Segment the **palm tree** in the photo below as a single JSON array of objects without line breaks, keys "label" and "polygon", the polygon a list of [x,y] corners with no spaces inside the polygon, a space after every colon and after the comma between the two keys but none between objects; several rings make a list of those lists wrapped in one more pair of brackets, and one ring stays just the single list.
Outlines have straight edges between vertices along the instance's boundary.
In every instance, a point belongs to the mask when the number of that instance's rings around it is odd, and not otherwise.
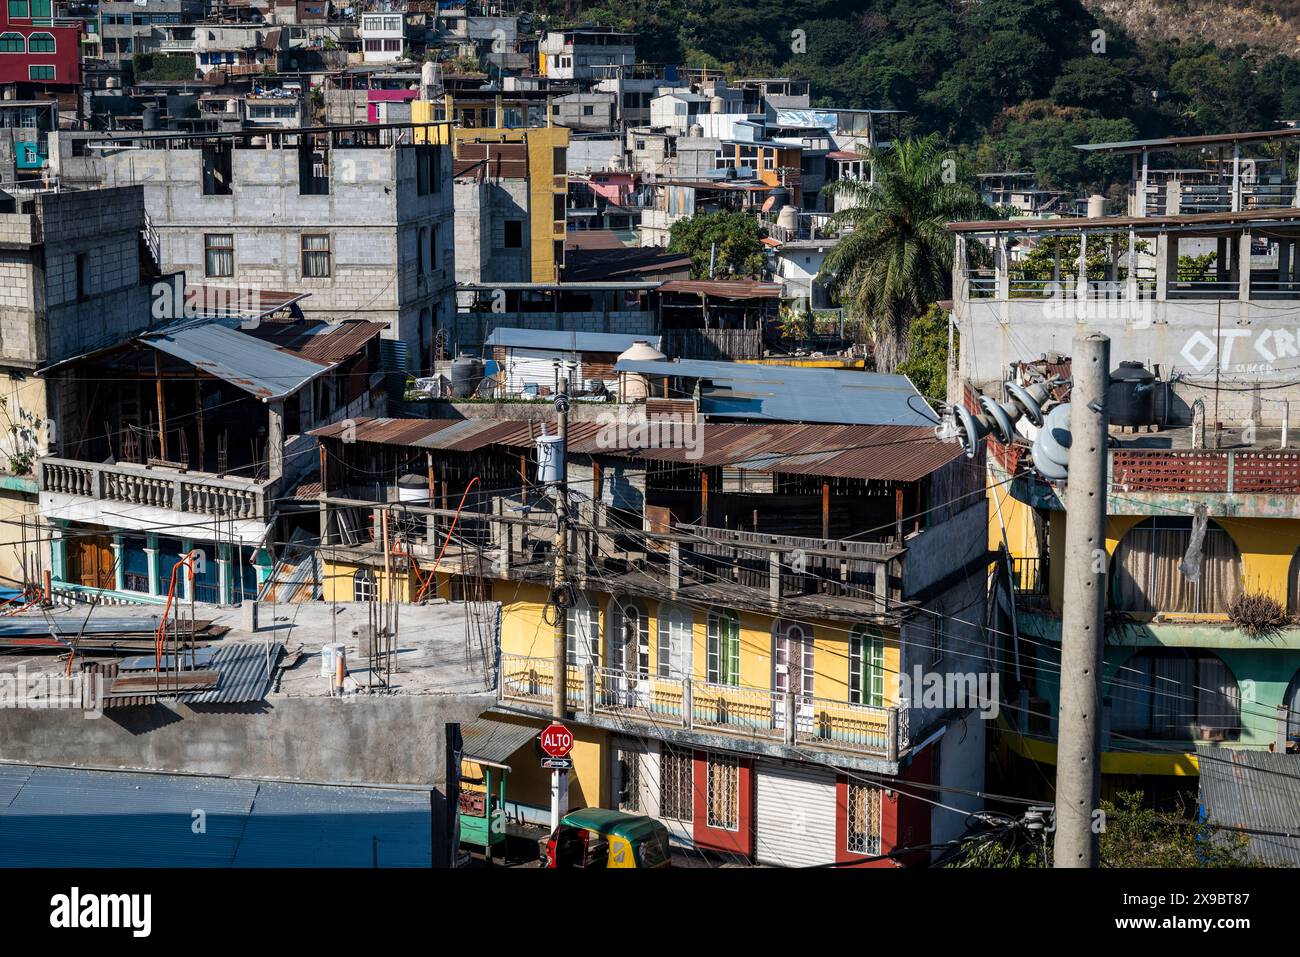
[{"label": "palm tree", "polygon": [[820,275],[841,301],[856,306],[872,333],[876,368],[890,372],[906,359],[909,326],[932,304],[948,294],[955,238],[944,227],[951,221],[997,217],[971,186],[957,180],[955,160],[945,157],[933,135],[899,142],[886,149],[861,151],[874,171],[874,180],[839,180],[827,187],[827,194],[847,197],[854,203],[831,216],[830,228],[852,227],[825,258]]}]

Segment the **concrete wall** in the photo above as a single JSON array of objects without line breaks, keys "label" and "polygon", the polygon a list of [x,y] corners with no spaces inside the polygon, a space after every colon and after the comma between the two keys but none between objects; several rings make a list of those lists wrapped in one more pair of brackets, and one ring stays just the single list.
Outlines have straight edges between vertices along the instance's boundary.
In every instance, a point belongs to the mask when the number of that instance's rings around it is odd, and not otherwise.
[{"label": "concrete wall", "polygon": [[[335,149],[329,155],[330,192],[326,195],[300,195],[297,149],[238,148],[233,151],[231,195],[202,195],[202,151],[195,149],[146,149],[109,152],[102,158],[72,155],[61,143],[52,162],[75,180],[143,184],[146,207],[159,237],[163,270],[184,272],[188,282],[308,292],[302,306],[308,317],[329,320],[360,318],[390,323],[384,336],[404,340],[415,357],[432,345],[435,324],[451,314],[454,259],[449,149],[440,149],[439,190],[418,195],[415,147]],[[333,274],[325,279],[302,276],[301,234],[324,232],[330,236]],[[209,233],[234,235],[234,277],[215,279],[205,276],[204,235]],[[420,249],[422,229],[436,236],[436,265],[430,270]]]},{"label": "concrete wall", "polygon": [[[531,232],[529,228],[529,189],[527,181],[503,179],[484,181],[468,178],[455,181],[454,191],[455,205],[455,257],[457,282],[529,282],[531,277]],[[505,248],[505,223],[508,219],[520,221],[521,246],[511,249]]]},{"label": "concrete wall", "polygon": [[13,762],[119,770],[139,769],[324,783],[377,784],[413,784],[434,789],[432,809],[434,860],[446,860],[446,724],[472,721],[493,703],[490,695],[398,695],[348,698],[274,698],[261,705],[190,706],[175,704],[118,709],[92,720],[79,710],[0,709],[0,759]]}]

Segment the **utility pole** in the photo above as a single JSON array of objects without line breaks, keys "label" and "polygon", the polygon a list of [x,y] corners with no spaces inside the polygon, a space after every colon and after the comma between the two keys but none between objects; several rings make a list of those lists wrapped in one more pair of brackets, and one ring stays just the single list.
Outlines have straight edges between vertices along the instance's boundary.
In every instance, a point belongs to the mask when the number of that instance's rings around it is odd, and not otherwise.
[{"label": "utility pole", "polygon": [[1108,413],[1105,402],[1109,379],[1109,338],[1097,333],[1080,333],[1073,338],[1072,377],[1065,555],[1055,816],[1056,826],[1054,866],[1058,868],[1097,868],[1098,842],[1092,817],[1098,806],[1100,786],[1101,693],[1100,686],[1106,570],[1105,536],[1108,446]]},{"label": "utility pole", "polygon": [[[553,596],[569,596],[567,561],[568,536],[567,495],[567,417],[569,401],[566,391],[561,391],[556,397],[557,424],[556,463],[558,470],[555,486],[556,494],[556,530],[554,546]],[[554,624],[553,635],[553,719],[562,723],[567,715],[567,601],[553,603]],[[559,826],[561,817],[567,812],[567,771],[555,768],[552,772],[551,805],[551,829],[553,833]]]}]

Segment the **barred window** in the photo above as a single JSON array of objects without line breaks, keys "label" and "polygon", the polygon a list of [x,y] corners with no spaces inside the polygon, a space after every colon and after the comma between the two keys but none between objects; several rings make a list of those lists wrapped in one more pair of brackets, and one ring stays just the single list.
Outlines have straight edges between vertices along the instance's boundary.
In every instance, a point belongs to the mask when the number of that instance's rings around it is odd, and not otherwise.
[{"label": "barred window", "polygon": [[881,788],[873,784],[850,781],[847,787],[847,819],[846,850],[851,853],[877,855],[881,853]]},{"label": "barred window", "polygon": [[884,707],[884,643],[883,636],[877,627],[858,625],[851,632],[850,647],[849,699],[850,703],[879,707]]},{"label": "barred window", "polygon": [[661,760],[660,783],[660,816],[676,821],[693,822],[693,755],[691,751],[664,745]]},{"label": "barred window", "polygon": [[328,278],[331,274],[331,257],[329,236],[325,234],[303,234],[301,238],[302,264],[302,275],[307,278]]},{"label": "barred window", "polygon": [[379,599],[375,575],[368,569],[364,568],[358,570],[354,575],[353,585],[354,589],[353,601],[361,602]]},{"label": "barred window", "polygon": [[709,753],[707,760],[707,822],[709,827],[733,831],[739,829],[739,758]]},{"label": "barred window", "polygon": [[210,277],[232,277],[234,273],[233,253],[234,249],[233,234],[205,234],[205,276]]}]

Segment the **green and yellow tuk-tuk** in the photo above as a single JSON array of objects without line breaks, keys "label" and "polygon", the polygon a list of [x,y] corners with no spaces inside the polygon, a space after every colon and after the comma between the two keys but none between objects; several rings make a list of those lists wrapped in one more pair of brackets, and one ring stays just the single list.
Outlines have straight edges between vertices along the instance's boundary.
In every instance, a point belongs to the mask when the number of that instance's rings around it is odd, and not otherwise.
[{"label": "green and yellow tuk-tuk", "polygon": [[667,828],[653,818],[600,808],[587,808],[571,812],[562,818],[559,827],[548,840],[546,852],[546,868],[654,868],[670,866],[669,836]]}]

